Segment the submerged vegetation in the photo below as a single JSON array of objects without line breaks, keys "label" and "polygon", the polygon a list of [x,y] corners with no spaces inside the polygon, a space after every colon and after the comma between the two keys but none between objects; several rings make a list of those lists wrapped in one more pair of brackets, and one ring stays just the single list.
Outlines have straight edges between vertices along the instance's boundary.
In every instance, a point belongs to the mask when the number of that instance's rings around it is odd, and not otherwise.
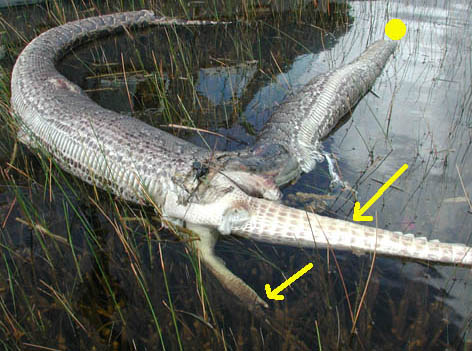
[{"label": "submerged vegetation", "polygon": [[[17,123],[9,112],[10,73],[19,51],[40,32],[70,20],[106,13],[147,8],[168,16],[226,21],[230,24],[196,28],[155,28],[98,40],[72,51],[57,68],[86,91],[98,104],[117,111],[133,114],[151,124],[207,147],[232,149],[251,142],[276,105],[295,87],[287,71],[298,61],[334,47],[356,21],[345,2],[325,6],[323,1],[153,1],[108,2],[54,0],[32,6],[0,9],[0,47],[6,56],[0,58],[0,113],[1,123],[0,158],[0,348],[8,350],[40,350],[93,349],[97,350],[206,349],[224,350],[269,349],[279,350],[346,349],[421,349],[470,348],[471,315],[464,317],[449,300],[457,283],[470,290],[470,274],[456,276],[456,268],[433,284],[423,277],[441,277],[440,270],[378,258],[371,274],[372,257],[353,258],[350,253],[328,257],[324,251],[276,247],[231,238],[221,241],[216,250],[232,269],[262,295],[265,282],[281,282],[309,261],[316,267],[289,289],[285,303],[272,303],[266,317],[254,316],[218,285],[185,243],[195,239],[192,235],[165,228],[154,210],[126,203],[63,172],[42,152],[32,152],[17,141]],[[348,218],[353,196],[337,189],[328,194],[326,171],[321,167],[310,182],[302,179],[302,185],[288,190],[286,200],[302,205],[297,192],[315,192],[325,204],[327,215]],[[385,160],[367,135],[359,133],[370,162],[360,176],[348,171],[345,175],[357,190]],[[403,200],[402,225],[411,230],[418,206],[413,194],[429,180],[421,180]],[[453,119],[449,133],[459,135],[458,125],[470,129],[471,95],[470,86],[459,99],[457,109],[470,119]],[[424,136],[418,135],[416,157],[424,179],[433,171],[438,160],[448,163],[434,147],[428,160],[420,159]],[[381,133],[386,145],[392,149],[390,119]],[[472,170],[462,168],[468,158],[455,162],[468,183]],[[457,230],[469,228],[472,220],[458,216]],[[378,16],[377,3],[366,2],[365,11]],[[395,221],[396,214],[383,219],[379,226]],[[403,64],[405,72],[416,62]],[[467,241],[468,232],[457,240]],[[323,63],[328,69],[336,62]],[[472,297],[462,297],[465,305]]]}]

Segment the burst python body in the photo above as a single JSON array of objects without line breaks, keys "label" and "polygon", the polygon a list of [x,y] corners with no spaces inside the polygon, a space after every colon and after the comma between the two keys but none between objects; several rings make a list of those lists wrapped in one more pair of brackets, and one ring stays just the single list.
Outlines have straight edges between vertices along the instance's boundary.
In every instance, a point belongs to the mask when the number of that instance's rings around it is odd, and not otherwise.
[{"label": "burst python body", "polygon": [[[53,28],[33,40],[19,56],[12,73],[12,108],[20,124],[19,139],[31,147],[42,147],[64,169],[89,183],[109,190],[126,200],[156,205],[167,218],[196,232],[201,237],[196,246],[202,259],[223,285],[232,290],[250,307],[267,306],[266,302],[241,280],[230,272],[212,251],[219,234],[232,234],[270,243],[306,247],[326,247],[369,252],[453,264],[472,266],[472,251],[467,246],[430,241],[407,234],[382,230],[313,214],[281,205],[277,201],[280,197],[278,186],[294,179],[302,172],[309,172],[316,164],[320,141],[337,123],[369,90],[395,48],[394,42],[377,41],[362,55],[350,64],[314,79],[300,92],[281,105],[259,136],[253,148],[236,153],[212,153],[130,117],[99,107],[77,86],[58,73],[54,65],[71,48],[85,41],[115,32],[127,26],[217,24],[212,22],[184,21],[155,16],[151,11],[139,11],[84,19]],[[208,186],[198,188],[198,164],[207,164],[211,158],[216,166],[207,170]]]}]

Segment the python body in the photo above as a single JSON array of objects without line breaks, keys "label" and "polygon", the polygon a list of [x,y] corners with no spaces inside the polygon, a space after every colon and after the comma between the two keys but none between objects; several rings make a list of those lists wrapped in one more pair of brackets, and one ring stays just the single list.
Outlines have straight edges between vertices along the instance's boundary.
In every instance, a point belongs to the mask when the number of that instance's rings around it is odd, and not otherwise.
[{"label": "python body", "polygon": [[[395,48],[393,42],[377,41],[361,56],[350,64],[314,79],[299,93],[290,98],[278,108],[252,148],[238,152],[214,154],[135,119],[103,108],[92,101],[79,87],[68,80],[56,70],[55,65],[71,47],[100,36],[107,35],[128,26],[217,24],[215,22],[185,21],[155,16],[151,11],[138,11],[83,19],[48,30],[29,43],[19,56],[13,70],[11,85],[11,106],[20,126],[18,139],[33,148],[44,148],[62,168],[89,183],[108,190],[129,201],[157,205],[164,216],[195,231],[201,238],[196,244],[201,258],[224,286],[235,292],[248,307],[267,307],[267,303],[241,280],[229,271],[212,251],[219,234],[233,234],[264,242],[304,247],[324,247],[369,252],[453,264],[472,266],[472,249],[463,245],[443,243],[396,232],[387,231],[330,218],[283,206],[276,201],[281,197],[278,185],[286,183],[315,167],[320,141],[336,124],[369,90]],[[210,165],[205,186],[199,187],[199,169],[194,164]]]}]

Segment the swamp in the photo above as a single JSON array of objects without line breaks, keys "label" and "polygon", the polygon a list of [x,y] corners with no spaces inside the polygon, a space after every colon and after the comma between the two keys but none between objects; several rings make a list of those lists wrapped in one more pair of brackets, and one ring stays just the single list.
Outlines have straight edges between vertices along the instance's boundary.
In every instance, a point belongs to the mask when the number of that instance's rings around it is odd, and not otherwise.
[{"label": "swamp", "polygon": [[344,186],[332,186],[327,161],[283,189],[283,204],[352,222],[354,202],[366,203],[405,162],[410,168],[366,212],[375,219],[366,225],[472,246],[472,3],[467,0],[418,0],[340,1],[238,0],[167,1],[49,0],[45,1],[0,1],[0,350],[458,350],[472,350],[472,270],[466,268],[430,264],[373,255],[262,244],[231,236],[222,237],[215,250],[229,268],[265,298],[264,284],[279,285],[311,261],[313,268],[284,291],[285,301],[268,300],[269,308],[264,316],[252,314],[215,280],[185,243],[196,239],[192,235],[164,229],[154,209],[127,203],[62,171],[40,152],[31,151],[17,140],[18,123],[10,112],[10,78],[15,60],[28,42],[45,30],[72,20],[115,12],[149,9],[162,16],[226,22],[207,26],[156,27],[103,37],[71,50],[56,68],[103,107],[126,114],[211,150],[235,150],[251,144],[278,104],[316,76],[354,60],[372,42],[385,37],[385,25],[390,19],[400,18],[408,29],[372,90],[323,142],[324,151],[331,153]]}]

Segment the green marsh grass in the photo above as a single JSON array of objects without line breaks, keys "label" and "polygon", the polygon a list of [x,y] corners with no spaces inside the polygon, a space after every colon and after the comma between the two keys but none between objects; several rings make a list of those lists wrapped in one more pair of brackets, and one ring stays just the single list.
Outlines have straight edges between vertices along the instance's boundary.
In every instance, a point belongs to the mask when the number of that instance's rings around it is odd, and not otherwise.
[{"label": "green marsh grass", "polygon": [[[280,282],[299,269],[300,261],[313,261],[316,268],[287,291],[287,304],[273,304],[265,317],[253,316],[211,277],[187,243],[196,238],[169,225],[166,230],[155,210],[121,201],[110,193],[88,185],[62,171],[43,151],[30,151],[16,141],[17,122],[9,114],[10,71],[14,60],[26,43],[46,28],[80,17],[132,9],[151,8],[159,13],[187,18],[238,21],[225,27],[169,28],[146,31],[144,44],[132,44],[141,34],[118,41],[107,39],[76,50],[73,59],[69,56],[61,67],[69,78],[86,84],[92,97],[100,100],[100,89],[92,86],[108,79],[133,113],[152,125],[172,124],[221,131],[245,119],[245,109],[259,89],[290,67],[296,56],[329,46],[349,28],[351,20],[346,4],[332,5],[330,15],[321,15],[309,5],[298,5],[291,11],[282,12],[262,1],[209,1],[203,5],[185,1],[159,3],[145,1],[85,3],[53,0],[37,8],[39,22],[29,26],[26,12],[15,12],[16,20],[1,17],[2,41],[8,51],[0,72],[0,108],[2,139],[0,143],[1,170],[0,211],[1,233],[0,248],[0,341],[4,349],[84,349],[111,350],[176,349],[253,350],[363,349],[384,346],[432,349],[438,345],[458,345],[470,326],[464,324],[464,334],[443,316],[448,315],[454,320],[454,310],[448,308],[442,291],[409,277],[398,264],[391,269],[392,260],[371,270],[373,264],[369,257],[353,259],[347,254],[326,258],[326,252],[261,245],[235,239],[224,240],[216,249],[231,270],[242,277],[262,296],[265,282]],[[198,69],[233,66],[234,64],[257,61],[254,77],[239,97],[233,88],[229,103],[223,107],[215,105],[196,90]],[[367,150],[372,153],[372,162],[356,180],[359,187],[389,156],[375,154],[376,146],[359,131]],[[222,139],[204,141],[189,129],[170,128],[166,130],[211,147],[224,145]],[[134,99],[127,83],[141,74],[145,77],[137,85]],[[334,208],[343,208],[337,204],[353,202],[348,195],[338,192]],[[304,187],[322,194],[328,192],[324,186],[308,184]],[[340,217],[350,216],[329,207],[326,213]],[[392,288],[384,282],[385,276],[404,288]],[[435,162],[433,154],[423,176],[427,177]],[[251,141],[249,133],[230,137]],[[381,129],[387,145],[390,128]],[[369,2],[370,10],[375,12],[374,4]],[[320,179],[326,178],[320,169]]]}]

